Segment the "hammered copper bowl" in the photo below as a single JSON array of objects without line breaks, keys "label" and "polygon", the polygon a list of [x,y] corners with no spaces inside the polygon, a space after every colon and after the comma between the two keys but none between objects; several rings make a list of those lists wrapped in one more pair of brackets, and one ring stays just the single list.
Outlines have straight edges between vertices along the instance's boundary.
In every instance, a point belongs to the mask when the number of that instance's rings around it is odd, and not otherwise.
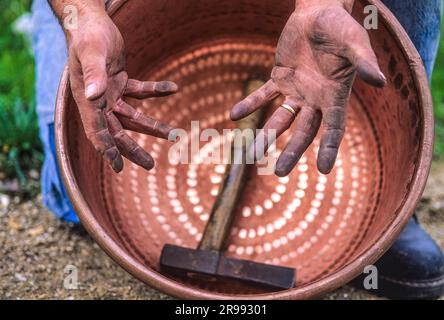
[{"label": "hammered copper bowl", "polygon": [[[371,40],[389,84],[383,89],[375,89],[357,81],[352,94],[347,130],[335,170],[328,176],[320,175],[316,168],[316,142],[289,177],[260,176],[253,170],[243,195],[227,250],[229,256],[297,268],[297,287],[291,290],[279,292],[265,292],[245,286],[208,283],[175,278],[159,272],[159,256],[163,245],[168,243],[195,248],[202,234],[225,171],[224,165],[172,165],[167,158],[169,142],[134,134],[134,138],[153,155],[158,165],[152,172],[146,172],[126,161],[124,173],[114,174],[96,153],[84,135],[77,108],[71,96],[66,71],[61,82],[57,106],[56,124],[58,153],[63,176],[71,199],[85,227],[108,254],[131,274],[149,285],[173,296],[184,298],[219,298],[304,299],[314,297],[345,284],[374,262],[389,248],[411,216],[424,188],[432,158],[433,122],[432,105],[426,77],[419,56],[400,25],[379,1],[357,1],[353,15],[362,23],[365,4],[376,4],[379,8],[379,29],[370,31]],[[201,128],[231,129],[233,125],[229,119],[230,108],[241,99],[244,86],[249,79],[267,79],[273,65],[276,42],[291,11],[295,0],[230,0],[208,1],[186,0],[134,0],[130,1],[112,1],[108,9],[126,40],[128,72],[134,78],[157,80],[166,79],[175,81],[181,86],[181,92],[173,97],[133,103],[146,113],[182,128],[190,129],[190,120],[200,120]],[[201,145],[203,151],[197,158],[204,159],[205,153],[220,147],[220,141],[212,140]],[[279,142],[276,149],[281,151],[288,137],[288,133]]]}]

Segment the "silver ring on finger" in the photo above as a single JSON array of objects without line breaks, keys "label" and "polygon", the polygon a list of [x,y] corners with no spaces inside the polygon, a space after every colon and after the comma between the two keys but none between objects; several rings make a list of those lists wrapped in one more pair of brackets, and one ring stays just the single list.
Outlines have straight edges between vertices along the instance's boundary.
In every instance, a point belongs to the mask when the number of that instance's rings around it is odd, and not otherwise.
[{"label": "silver ring on finger", "polygon": [[282,106],[281,104],[281,108],[283,108],[291,113],[292,113],[293,116],[296,116],[297,114],[296,112],[291,106],[287,104],[283,104]]}]

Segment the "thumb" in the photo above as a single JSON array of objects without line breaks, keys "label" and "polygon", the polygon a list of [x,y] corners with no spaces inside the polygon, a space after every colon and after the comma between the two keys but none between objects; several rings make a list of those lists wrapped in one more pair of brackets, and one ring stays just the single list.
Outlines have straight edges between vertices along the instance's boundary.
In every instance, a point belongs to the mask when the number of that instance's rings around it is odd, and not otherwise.
[{"label": "thumb", "polygon": [[371,46],[367,34],[367,39],[355,44],[351,48],[352,52],[352,56],[351,61],[355,65],[357,72],[358,76],[364,81],[369,84],[376,87],[384,87],[387,81],[385,76],[380,69],[376,56]]},{"label": "thumb", "polygon": [[94,53],[85,53],[79,58],[82,70],[85,90],[85,96],[89,101],[95,100],[103,96],[106,91],[108,78],[106,67],[106,57],[104,54]]},{"label": "thumb", "polygon": [[340,49],[335,53],[344,57],[356,68],[357,74],[360,78],[369,84],[378,87],[383,87],[386,83],[386,79],[384,75],[381,71],[378,64],[377,58],[372,48],[369,35],[366,29],[359,24],[345,9],[341,8],[327,10],[322,16],[323,19],[318,19],[316,26],[316,30],[324,37],[330,40],[330,47]]},{"label": "thumb", "polygon": [[372,47],[369,36],[367,31],[350,16],[350,23],[352,35],[346,38],[346,47],[347,57],[356,68],[357,74],[362,80],[371,85],[377,87],[384,87],[387,81],[385,76],[380,69],[376,55]]}]

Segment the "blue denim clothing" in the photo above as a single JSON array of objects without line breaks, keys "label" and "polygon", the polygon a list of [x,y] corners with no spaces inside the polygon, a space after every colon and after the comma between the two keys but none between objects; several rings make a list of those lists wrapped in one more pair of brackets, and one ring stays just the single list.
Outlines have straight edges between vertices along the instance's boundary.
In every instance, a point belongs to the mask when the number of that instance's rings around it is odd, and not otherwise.
[{"label": "blue denim clothing", "polygon": [[443,5],[442,0],[383,0],[383,2],[395,15],[409,35],[412,41],[415,45],[423,60],[429,78],[431,77],[439,44],[441,20]]},{"label": "blue denim clothing", "polygon": [[36,93],[37,111],[40,129],[40,137],[43,143],[45,158],[41,174],[41,186],[43,203],[50,210],[60,218],[66,221],[78,223],[79,221],[67,195],[60,174],[58,167],[55,149],[54,128],[54,113],[57,91],[60,79],[67,57],[67,52],[64,34],[58,22],[48,4],[46,0],[34,0],[32,8],[33,14],[33,37],[36,66]]},{"label": "blue denim clothing", "polygon": [[[36,62],[37,82],[36,86],[37,96],[37,109],[40,126],[40,134],[45,150],[45,160],[42,172],[42,191],[44,204],[60,218],[68,221],[77,222],[77,217],[68,198],[61,179],[56,159],[54,139],[54,108],[58,84],[67,56],[66,44],[63,33],[46,0],[34,0],[33,7],[34,37],[34,46]],[[427,71],[430,77],[432,71],[439,43],[440,23],[442,8],[442,0],[382,0],[392,10],[407,31],[422,56]]]}]

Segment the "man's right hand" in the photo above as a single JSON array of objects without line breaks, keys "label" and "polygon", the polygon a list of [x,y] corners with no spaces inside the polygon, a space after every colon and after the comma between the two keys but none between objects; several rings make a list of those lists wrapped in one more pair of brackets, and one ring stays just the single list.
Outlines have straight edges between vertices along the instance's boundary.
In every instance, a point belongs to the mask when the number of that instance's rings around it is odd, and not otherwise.
[{"label": "man's right hand", "polygon": [[167,139],[173,128],[167,125],[138,112],[134,108],[124,101],[124,97],[129,97],[141,99],[165,96],[175,93],[178,89],[176,84],[168,81],[160,82],[145,82],[129,79],[125,67],[125,49],[123,39],[118,29],[107,14],[102,1],[92,1],[85,5],[83,1],[73,0],[52,1],[52,6],[62,21],[63,7],[69,4],[75,6],[78,11],[78,27],[73,30],[65,30],[68,42],[69,54],[69,78],[74,98],[77,103],[86,135],[96,149],[111,166],[115,172],[120,172],[123,168],[123,156],[147,170],[154,168],[154,159],[123,131],[129,130],[161,138]]},{"label": "man's right hand", "polygon": [[317,162],[319,171],[324,174],[329,174],[334,166],[345,131],[348,103],[355,77],[358,76],[372,86],[383,87],[386,83],[386,79],[379,67],[377,58],[372,48],[368,33],[351,15],[354,0],[296,0],[295,10],[283,31],[277,47],[276,63],[270,79],[264,86],[236,105],[233,109],[231,115],[232,120],[237,121],[262,108],[279,96],[283,96],[285,100],[284,105],[275,112],[265,125],[263,132],[257,137],[255,151],[258,158],[262,157],[269,146],[269,138],[272,132],[278,137],[291,127],[292,123],[297,120],[296,128],[289,142],[278,159],[275,172],[279,176],[286,176],[292,171],[307,149],[313,142],[323,122],[325,129],[320,142]]}]

